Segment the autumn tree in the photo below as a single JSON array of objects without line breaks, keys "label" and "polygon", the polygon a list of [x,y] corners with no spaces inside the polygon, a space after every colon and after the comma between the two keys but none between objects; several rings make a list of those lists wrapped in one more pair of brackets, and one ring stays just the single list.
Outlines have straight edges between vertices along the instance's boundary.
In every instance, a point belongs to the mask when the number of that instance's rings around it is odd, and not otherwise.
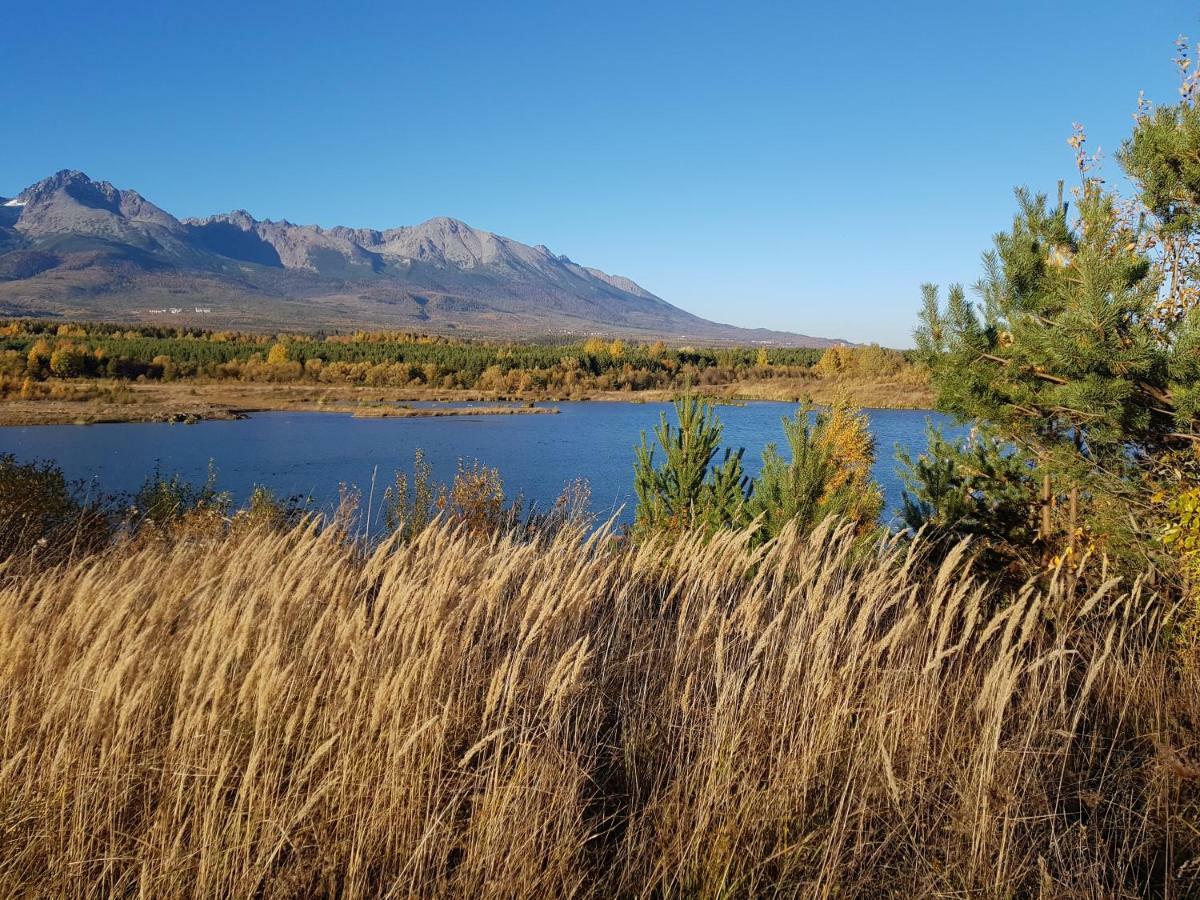
[{"label": "autumn tree", "polygon": [[60,345],[53,351],[50,357],[49,366],[51,372],[54,376],[62,378],[79,377],[86,373],[86,354],[82,349],[68,342]]},{"label": "autumn tree", "polygon": [[48,342],[43,339],[38,339],[30,348],[27,354],[26,363],[28,372],[35,377],[41,377],[49,370],[52,350]]},{"label": "autumn tree", "polygon": [[276,342],[270,349],[267,356],[267,364],[275,366],[283,365],[289,361],[289,351],[287,345],[281,342]]}]

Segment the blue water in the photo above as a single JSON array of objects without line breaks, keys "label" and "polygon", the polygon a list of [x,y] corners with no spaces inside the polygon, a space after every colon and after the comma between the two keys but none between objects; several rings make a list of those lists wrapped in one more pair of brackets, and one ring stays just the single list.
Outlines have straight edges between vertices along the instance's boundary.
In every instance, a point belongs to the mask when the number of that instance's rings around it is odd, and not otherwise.
[{"label": "blue water", "polygon": [[[218,487],[242,501],[257,484],[269,487],[280,496],[308,495],[319,510],[336,504],[339,482],[360,487],[366,499],[374,476],[377,495],[391,482],[396,469],[411,470],[414,450],[423,449],[438,481],[452,481],[458,461],[476,460],[500,470],[509,497],[519,493],[538,508],[549,508],[567,483],[581,477],[590,484],[593,511],[605,517],[624,506],[623,519],[631,518],[633,450],[641,431],[653,428],[669,403],[584,402],[555,404],[560,414],[392,419],[369,419],[329,413],[265,412],[241,421],[209,421],[191,425],[156,423],[14,427],[0,428],[0,453],[13,453],[21,460],[55,459],[69,478],[96,482],[105,493],[133,492],[156,469],[202,483],[212,461],[218,473]],[[947,417],[921,410],[869,410],[869,416],[878,451],[874,475],[886,494],[889,518],[899,507],[902,487],[893,455],[897,444],[916,454],[926,448],[925,427],[929,419],[951,431]],[[757,473],[763,447],[769,442],[784,443],[780,419],[795,413],[794,403],[757,402],[717,408],[728,446],[744,446],[747,471]]]}]

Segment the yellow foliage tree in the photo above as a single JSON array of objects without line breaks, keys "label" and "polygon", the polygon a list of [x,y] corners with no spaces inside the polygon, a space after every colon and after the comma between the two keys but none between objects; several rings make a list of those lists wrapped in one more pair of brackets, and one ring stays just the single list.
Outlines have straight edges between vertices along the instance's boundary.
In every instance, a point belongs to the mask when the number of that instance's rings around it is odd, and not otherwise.
[{"label": "yellow foliage tree", "polygon": [[845,346],[835,346],[827,349],[815,367],[816,371],[823,375],[841,374],[851,367],[853,359],[853,349]]},{"label": "yellow foliage tree", "polygon": [[38,375],[48,369],[52,353],[52,349],[46,340],[40,338],[29,350],[27,356],[27,367],[32,374]]},{"label": "yellow foliage tree", "polygon": [[273,344],[268,353],[267,362],[270,365],[282,365],[289,361],[288,348],[284,343],[278,342]]},{"label": "yellow foliage tree", "polygon": [[61,345],[55,349],[51,355],[49,365],[51,373],[59,377],[77,377],[85,374],[85,355],[83,351],[69,342]]}]

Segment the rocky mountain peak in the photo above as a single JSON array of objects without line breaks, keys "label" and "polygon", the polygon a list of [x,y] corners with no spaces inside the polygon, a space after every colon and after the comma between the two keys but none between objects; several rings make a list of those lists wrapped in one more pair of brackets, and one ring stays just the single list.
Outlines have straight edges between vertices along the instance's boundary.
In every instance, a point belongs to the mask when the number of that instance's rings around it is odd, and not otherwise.
[{"label": "rocky mountain peak", "polygon": [[83,171],[63,169],[51,176],[28,187],[19,194],[17,199],[23,202],[27,206],[51,201],[58,194],[63,193],[82,205],[94,208],[106,208],[116,212],[122,194],[111,183],[93,181]]},{"label": "rocky mountain peak", "polygon": [[223,321],[271,324],[276,327],[407,327],[475,333],[582,335],[614,333],[688,340],[709,339],[820,344],[822,339],[743,331],[701,319],[662,300],[629,279],[580,265],[540,244],[530,246],[444,215],[389,230],[292,224],[289,220],[257,219],[244,209],[181,222],[132,190],[121,190],[77,170],[65,169],[23,190],[15,202],[0,199],[0,308],[43,311],[59,307],[73,315],[119,316],[115,309],[161,309],[163,294],[224,304]]},{"label": "rocky mountain peak", "polygon": [[256,219],[244,209],[238,209],[227,213],[219,214],[202,219],[192,219],[186,220],[186,224],[204,224],[210,222],[221,222],[235,226],[241,230],[246,231],[252,231],[258,223]]},{"label": "rocky mountain peak", "polygon": [[130,243],[147,249],[175,243],[182,234],[183,226],[173,217],[132,190],[119,190],[109,182],[92,180],[82,171],[65,169],[24,189],[17,198],[20,215],[14,227],[33,240],[46,235],[78,234]]}]

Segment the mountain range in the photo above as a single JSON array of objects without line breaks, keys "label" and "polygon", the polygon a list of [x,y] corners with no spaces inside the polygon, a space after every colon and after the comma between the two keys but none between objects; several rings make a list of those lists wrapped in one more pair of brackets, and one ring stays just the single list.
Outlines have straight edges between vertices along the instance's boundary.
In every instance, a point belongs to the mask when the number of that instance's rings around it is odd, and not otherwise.
[{"label": "mountain range", "polygon": [[78,171],[64,170],[0,201],[0,315],[147,322],[216,328],[295,330],[336,329],[399,329],[506,338],[577,337],[599,335],[687,342],[827,346],[841,341],[785,332],[741,328],[712,322],[678,308],[630,280],[581,265],[540,245],[532,246],[444,217],[386,230],[308,225],[257,219],[242,210],[201,218],[178,219],[133,190],[121,190]]}]

